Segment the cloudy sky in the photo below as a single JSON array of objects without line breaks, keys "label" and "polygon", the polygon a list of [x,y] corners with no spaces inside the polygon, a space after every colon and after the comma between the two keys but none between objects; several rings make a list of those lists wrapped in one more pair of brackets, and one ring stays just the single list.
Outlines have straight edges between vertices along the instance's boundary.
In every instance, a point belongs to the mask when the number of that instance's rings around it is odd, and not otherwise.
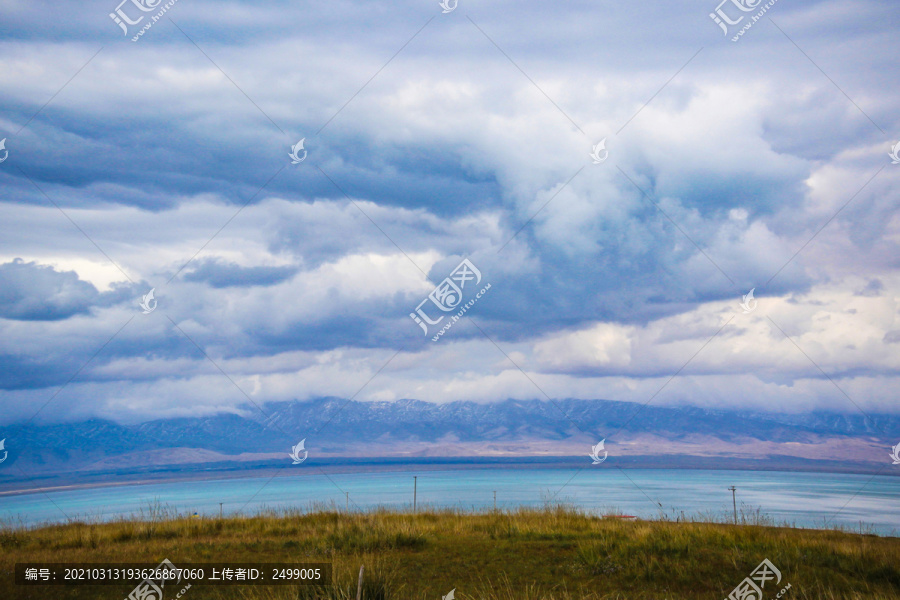
[{"label": "cloudy sky", "polygon": [[[295,3],[180,0],[169,6],[156,0],[128,0],[119,7],[127,33],[111,18],[117,1],[78,3],[0,0],[0,129],[8,155],[0,172],[0,424],[102,416],[125,422],[227,411],[255,402],[334,396],[364,400],[495,401],[510,398],[600,398],[673,405],[791,411],[897,412],[900,359],[900,169],[888,154],[900,138],[900,61],[895,36],[900,7],[894,3],[779,0],[755,23],[758,0],[729,0],[720,11],[737,23],[725,34],[710,17],[716,0],[655,3],[462,1],[446,14],[437,1]],[[428,298],[465,258],[481,275],[444,298],[446,312]],[[432,321],[426,332],[410,316],[418,308]]]}]

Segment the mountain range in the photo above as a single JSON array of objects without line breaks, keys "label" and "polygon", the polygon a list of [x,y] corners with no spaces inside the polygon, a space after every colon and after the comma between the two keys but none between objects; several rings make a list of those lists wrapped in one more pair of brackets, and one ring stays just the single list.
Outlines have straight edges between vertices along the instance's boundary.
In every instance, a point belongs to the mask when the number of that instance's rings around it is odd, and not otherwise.
[{"label": "mountain range", "polygon": [[10,457],[0,465],[0,487],[11,489],[24,479],[63,475],[71,476],[107,473],[141,473],[220,469],[240,470],[284,463],[292,446],[303,440],[312,464],[367,464],[376,459],[419,461],[550,460],[585,459],[592,445],[603,439],[610,456],[624,465],[677,466],[823,469],[874,472],[890,464],[891,435],[900,438],[900,416],[827,413],[781,414],[647,406],[609,400],[507,401],[488,404],[465,402],[438,404],[422,401],[362,402],[336,398],[322,398],[305,401],[280,402],[246,407],[239,413],[200,417],[160,419],[131,425],[96,419],[72,423],[7,425],[0,430]]}]

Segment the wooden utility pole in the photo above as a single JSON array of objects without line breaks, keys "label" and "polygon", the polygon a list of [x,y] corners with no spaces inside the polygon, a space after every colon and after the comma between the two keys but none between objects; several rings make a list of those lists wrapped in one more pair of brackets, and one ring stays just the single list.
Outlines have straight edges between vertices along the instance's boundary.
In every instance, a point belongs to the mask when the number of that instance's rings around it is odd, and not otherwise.
[{"label": "wooden utility pole", "polygon": [[413,509],[414,507],[414,513],[417,512],[417,476],[414,476],[414,504]]},{"label": "wooden utility pole", "polygon": [[493,493],[493,510],[496,511],[496,490],[494,490]]},{"label": "wooden utility pole", "polygon": [[733,497],[734,519],[734,523],[737,524],[737,519],[736,504],[735,493],[736,489],[735,486],[732,486],[728,488],[732,493]]},{"label": "wooden utility pole", "polygon": [[221,502],[219,503],[220,507],[220,518],[222,518],[223,514],[223,503]]}]

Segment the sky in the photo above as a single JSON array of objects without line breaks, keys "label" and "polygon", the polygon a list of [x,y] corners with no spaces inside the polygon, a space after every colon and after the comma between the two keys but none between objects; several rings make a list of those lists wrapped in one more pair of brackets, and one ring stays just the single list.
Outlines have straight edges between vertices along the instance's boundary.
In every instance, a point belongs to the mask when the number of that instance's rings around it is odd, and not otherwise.
[{"label": "sky", "polygon": [[[889,155],[900,139],[900,55],[895,51],[900,5],[871,1],[777,1],[754,23],[766,4],[750,0],[649,3],[428,1],[295,3],[136,0],[80,3],[0,0],[0,132],[7,155],[0,165],[0,424],[105,418],[123,422],[246,411],[248,404],[328,396],[372,400],[608,399],[660,405],[790,412],[897,413],[900,360],[900,168]],[[718,9],[736,23],[725,33],[709,15]],[[117,10],[135,24],[118,25],[109,15]]]}]

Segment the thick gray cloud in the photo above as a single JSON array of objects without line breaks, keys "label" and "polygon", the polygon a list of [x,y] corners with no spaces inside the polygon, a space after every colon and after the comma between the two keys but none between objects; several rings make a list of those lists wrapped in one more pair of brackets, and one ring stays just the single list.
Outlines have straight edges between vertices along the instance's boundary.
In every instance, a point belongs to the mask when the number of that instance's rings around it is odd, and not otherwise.
[{"label": "thick gray cloud", "polygon": [[5,319],[29,321],[55,321],[69,318],[78,314],[89,314],[93,307],[108,306],[126,300],[131,294],[120,285],[116,291],[101,293],[90,283],[79,279],[78,274],[72,271],[57,271],[53,267],[25,261],[21,259],[16,259],[11,262],[0,265],[0,317]]},{"label": "thick gray cloud", "polygon": [[[890,51],[900,8],[878,2],[780,2],[735,44],[707,17],[716,3],[623,4],[469,3],[444,16],[436,3],[210,3],[181,0],[135,44],[107,16],[115,7],[5,1],[0,128],[10,155],[0,166],[0,401],[10,419],[25,417],[42,394],[80,374],[66,389],[58,415],[93,414],[143,419],[158,411],[223,410],[245,401],[204,352],[259,401],[316,395],[352,396],[396,352],[395,362],[368,385],[359,398],[482,399],[543,397],[495,344],[554,396],[640,399],[681,367],[719,330],[751,287],[768,315],[830,374],[881,408],[898,366],[883,356],[896,339],[900,227],[895,200],[899,175],[886,155],[900,129],[896,63]],[[841,407],[841,396],[778,329],[735,320],[717,336],[714,354],[693,359],[694,379],[673,380],[671,403],[745,405],[765,396],[772,406]],[[437,344],[424,334],[408,315],[465,256],[478,266],[492,290]],[[604,164],[591,164],[590,148],[605,137],[610,155]],[[309,157],[292,166],[287,151],[302,137]],[[153,287],[159,306],[143,315],[137,301]]]}]

